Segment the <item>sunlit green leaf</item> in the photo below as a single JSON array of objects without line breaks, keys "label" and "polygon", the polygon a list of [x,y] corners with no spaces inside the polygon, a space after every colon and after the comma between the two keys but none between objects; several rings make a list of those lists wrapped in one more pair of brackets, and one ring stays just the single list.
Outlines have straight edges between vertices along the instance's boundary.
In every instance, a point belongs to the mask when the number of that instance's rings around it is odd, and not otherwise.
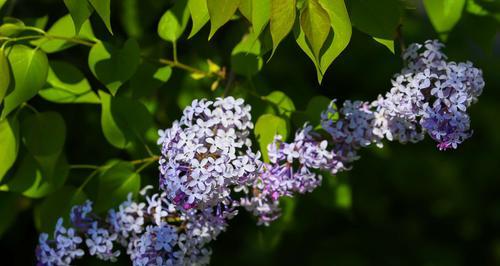
[{"label": "sunlit green leaf", "polygon": [[[47,32],[51,36],[48,36],[32,42],[33,46],[34,45],[40,46],[43,51],[47,53],[53,53],[61,51],[75,45],[75,43],[62,39],[65,38],[72,38],[76,36],[75,26],[72,19],[70,15],[66,15],[61,18],[55,22]],[[78,37],[87,39],[91,40],[95,40],[95,37],[89,21],[87,21],[82,24],[80,32]],[[49,37],[54,36],[56,37]]]},{"label": "sunlit green leaf", "polygon": [[7,0],[0,0],[0,9],[3,7]]},{"label": "sunlit green leaf", "polygon": [[235,13],[239,5],[239,0],[207,0],[207,5],[210,17],[211,24],[211,28],[209,36],[210,40],[218,29],[229,21]]},{"label": "sunlit green leaf", "polygon": [[0,182],[6,173],[12,166],[16,160],[18,152],[19,144],[19,127],[18,122],[15,118],[10,119],[5,119],[0,121],[0,169]]},{"label": "sunlit green leaf", "polygon": [[264,30],[265,26],[269,23],[271,12],[271,1],[273,0],[251,0],[252,6],[252,15],[251,20],[252,26],[254,31],[257,36]]},{"label": "sunlit green leaf", "polygon": [[80,32],[80,30],[83,24],[90,16],[93,12],[94,10],[93,8],[87,0],[64,0],[64,2],[68,10],[69,11],[74,22],[75,30],[76,28],[76,33]]},{"label": "sunlit green leaf", "polygon": [[113,161],[106,164],[106,169],[100,175],[98,179],[98,187],[95,204],[95,212],[101,212],[117,206],[122,202],[125,201],[129,193],[137,194],[140,189],[141,181],[139,174],[134,171],[134,165],[129,162],[121,161]]},{"label": "sunlit green leaf", "polygon": [[101,99],[102,108],[101,113],[101,124],[104,135],[110,144],[118,148],[123,149],[132,142],[137,140],[142,141],[146,132],[152,126],[152,119],[150,114],[144,105],[137,101],[127,98],[113,97],[103,91],[99,91],[99,95]]},{"label": "sunlit green leaf", "polygon": [[319,63],[320,56],[320,51],[324,44],[326,40],[331,29],[329,15],[322,7],[317,0],[308,0],[306,4],[301,13],[300,20],[301,27],[312,50],[313,54]]},{"label": "sunlit green leaf", "polygon": [[394,54],[395,52],[394,44],[394,40],[390,39],[383,39],[374,37],[373,39],[377,42],[381,44],[387,48],[390,52]]},{"label": "sunlit green leaf", "polygon": [[257,138],[264,161],[268,162],[269,160],[267,149],[268,145],[274,140],[275,135],[281,135],[285,141],[288,136],[288,131],[287,124],[286,120],[278,116],[270,114],[264,114],[258,118],[255,127],[254,133]]},{"label": "sunlit green leaf", "polygon": [[423,3],[429,17],[433,26],[443,39],[446,39],[448,34],[457,23],[460,19],[465,5],[466,0],[424,0]]},{"label": "sunlit green leaf", "polygon": [[106,86],[113,95],[115,95],[121,86],[134,75],[140,62],[140,49],[136,41],[129,38],[121,48],[115,47],[108,43],[99,42],[93,46],[89,53],[88,62],[90,69],[94,75],[100,81]]},{"label": "sunlit green leaf", "polygon": [[326,40],[323,49],[321,50],[319,63],[317,60],[307,42],[305,33],[300,27],[296,26],[294,32],[297,43],[314,63],[316,68],[318,81],[321,83],[324,75],[331,64],[347,46],[350,40],[352,33],[351,23],[343,0],[337,0],[331,1],[323,0],[319,0],[320,4],[329,15],[331,26],[334,32],[333,37],[331,33]]},{"label": "sunlit green leaf", "polygon": [[210,18],[207,5],[207,0],[188,0],[188,6],[190,11],[192,22],[192,28],[190,34],[189,33],[189,38],[193,37],[209,20]]},{"label": "sunlit green leaf", "polygon": [[110,33],[113,33],[111,25],[111,18],[110,20],[111,12],[111,0],[88,0],[101,18],[102,20],[105,24],[107,28]]},{"label": "sunlit green leaf", "polygon": [[71,208],[75,205],[83,204],[87,198],[84,192],[72,186],[65,186],[56,191],[34,208],[34,217],[35,225],[39,231],[48,233],[53,232],[57,221],[59,218],[63,218],[66,225],[69,223],[69,216]]},{"label": "sunlit green leaf", "polygon": [[281,41],[285,38],[287,34],[291,31],[295,21],[296,11],[296,0],[271,0],[270,26],[270,30],[273,43],[273,54]]},{"label": "sunlit green leaf", "polygon": [[182,35],[187,25],[189,18],[189,10],[187,4],[187,0],[178,0],[172,8],[166,11],[161,18],[158,27],[158,33],[161,38],[167,41],[172,42],[176,42],[178,38]]},{"label": "sunlit green leaf", "polygon": [[270,113],[290,118],[293,112],[296,110],[293,102],[284,92],[280,91],[273,91],[268,95],[263,97],[264,100],[270,103],[269,107],[267,111],[269,113]]},{"label": "sunlit green leaf", "polygon": [[11,49],[6,51],[7,52],[13,77],[13,90],[4,98],[4,109],[2,113],[2,119],[6,117],[9,113],[21,104],[35,96],[45,83],[48,71],[48,63],[47,56],[39,49],[32,49],[23,45],[14,45]]},{"label": "sunlit green leaf", "polygon": [[49,72],[47,79],[48,87],[38,92],[40,96],[49,101],[60,103],[99,103],[100,101],[96,94],[93,92],[89,83],[79,69],[72,65],[63,61],[51,61]]}]

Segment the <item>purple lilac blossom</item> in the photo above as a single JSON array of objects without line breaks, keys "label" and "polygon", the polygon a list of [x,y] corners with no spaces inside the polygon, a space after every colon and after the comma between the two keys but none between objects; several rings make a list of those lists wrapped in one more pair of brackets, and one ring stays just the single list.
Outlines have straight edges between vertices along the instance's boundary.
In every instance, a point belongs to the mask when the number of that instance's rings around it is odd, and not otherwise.
[{"label": "purple lilac blossom", "polygon": [[244,185],[254,178],[260,165],[259,153],[253,153],[251,149],[252,142],[248,137],[253,126],[250,113],[250,106],[244,104],[243,99],[235,99],[231,97],[218,98],[214,101],[202,100],[194,100],[190,106],[186,107],[179,122],[174,122],[171,128],[160,132],[158,143],[162,145],[162,156],[160,160],[160,187],[167,193],[167,197],[174,203],[187,210],[193,208],[202,209],[215,206],[229,197],[232,187]]},{"label": "purple lilac blossom", "polygon": [[[207,245],[227,228],[227,222],[238,213],[237,207],[243,207],[258,217],[258,224],[268,225],[280,216],[279,198],[314,191],[322,182],[321,170],[336,174],[350,169],[353,162],[359,158],[358,150],[373,144],[381,148],[383,139],[404,143],[421,141],[427,133],[438,142],[438,149],[455,148],[471,135],[470,124],[467,108],[476,101],[484,86],[481,70],[474,68],[470,62],[462,63],[448,62],[440,49],[444,46],[437,41],[427,41],[424,45],[411,44],[402,56],[407,65],[392,81],[392,90],[372,102],[346,101],[337,109],[334,100],[322,114],[321,127],[330,137],[326,138],[307,124],[297,132],[293,141],[288,143],[278,135],[268,147],[269,163],[261,163],[259,152],[253,153],[249,137],[252,127],[250,108],[242,99],[218,98],[214,101],[196,100],[184,110],[182,118],[168,129],[160,132],[158,143],[162,145],[162,155],[160,159],[160,192],[147,197],[147,188],[141,192],[146,202],[134,202],[131,195],[116,209],[111,209],[103,220],[92,212],[92,201],[71,208],[70,227],[64,227],[62,218],[58,220],[52,239],[45,233],[41,233],[36,253],[39,266],[68,265],[84,255],[83,244],[87,246],[89,254],[103,260],[115,261],[120,254],[114,244],[124,247],[134,266],[151,265],[207,265],[210,261],[211,250]],[[240,198],[233,198],[232,191],[244,193]]]}]

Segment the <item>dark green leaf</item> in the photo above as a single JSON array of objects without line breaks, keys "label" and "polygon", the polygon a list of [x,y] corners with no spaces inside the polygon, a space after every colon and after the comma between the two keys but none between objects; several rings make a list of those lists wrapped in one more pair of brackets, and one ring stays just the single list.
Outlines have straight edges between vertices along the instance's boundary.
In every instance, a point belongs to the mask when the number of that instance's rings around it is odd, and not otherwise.
[{"label": "dark green leaf", "polygon": [[192,37],[208,22],[210,18],[207,5],[207,1],[205,0],[188,0],[188,6],[190,11],[192,22],[192,28],[188,38]]},{"label": "dark green leaf", "polygon": [[5,106],[2,115],[2,119],[6,117],[9,113],[21,104],[35,96],[45,83],[48,71],[48,61],[45,53],[38,49],[32,49],[23,45],[16,45],[7,51],[11,69],[13,76],[13,80],[11,80],[11,86],[13,86],[13,90],[5,97]]},{"label": "dark green leaf", "polygon": [[331,29],[329,15],[322,7],[317,0],[308,0],[306,4],[301,13],[300,20],[301,27],[305,34],[307,40],[317,61],[319,62],[320,56],[319,58],[321,48],[322,48],[326,40]]},{"label": "dark green leaf", "polygon": [[3,49],[0,49],[0,104],[1,104],[8,90],[10,82],[10,74],[11,76],[8,60],[5,54]]},{"label": "dark green leaf", "polygon": [[63,218],[67,225],[69,218],[70,209],[75,205],[83,204],[88,197],[80,190],[71,186],[65,186],[55,192],[48,197],[40,204],[35,207],[34,214],[35,225],[39,231],[50,233],[54,231],[55,224],[59,218]]},{"label": "dark green leaf", "polygon": [[296,11],[296,0],[271,0],[270,26],[270,30],[273,43],[273,55],[279,44],[286,36],[291,30],[293,26],[295,21]]},{"label": "dark green leaf", "polygon": [[125,43],[121,49],[113,46],[107,43],[100,42],[94,45],[90,51],[88,61],[89,67],[92,72],[109,90],[114,96],[121,86],[134,75],[140,62],[140,50],[136,40],[130,39]]},{"label": "dark green leaf", "polygon": [[96,94],[93,92],[89,83],[79,69],[74,66],[63,61],[51,61],[47,81],[49,86],[43,90],[39,91],[39,95],[46,99],[46,100],[58,103],[100,103],[100,101]]},{"label": "dark green leaf", "polygon": [[133,141],[143,141],[145,132],[152,126],[152,119],[150,114],[144,105],[137,101],[128,98],[112,97],[105,92],[99,91],[99,95],[101,99],[102,108],[101,115],[101,125],[105,136],[109,143],[118,148],[122,149],[126,147]]},{"label": "dark green leaf", "polygon": [[161,38],[167,41],[172,42],[176,42],[178,38],[182,35],[187,25],[189,18],[189,10],[187,4],[187,0],[178,0],[173,7],[165,12],[161,18],[158,27],[158,33]]},{"label": "dark green leaf", "polygon": [[269,159],[267,149],[268,145],[274,140],[275,135],[281,135],[283,138],[283,140],[286,140],[288,136],[288,131],[287,124],[286,120],[278,116],[270,114],[264,114],[258,118],[255,127],[255,135],[257,138],[264,161],[269,162]]},{"label": "dark green leaf", "polygon": [[27,116],[22,122],[23,141],[30,153],[35,156],[44,156],[58,154],[62,151],[64,145],[66,134],[66,129],[64,120],[60,114],[56,112],[47,112],[43,113],[38,113]]},{"label": "dark green leaf", "polygon": [[106,169],[100,175],[98,181],[98,190],[95,203],[95,212],[101,212],[106,211],[111,208],[118,206],[121,202],[125,201],[129,193],[136,195],[140,189],[141,181],[139,174],[134,171],[134,165],[129,162],[121,161],[112,161],[106,165]]},{"label": "dark green leaf", "polygon": [[69,166],[64,156],[62,155],[56,160],[55,167],[51,176],[47,175],[33,156],[27,153],[21,160],[17,169],[13,176],[4,187],[7,191],[10,191],[20,193],[24,196],[31,198],[41,198],[53,192],[62,186],[63,186],[67,178],[69,171]]},{"label": "dark green leaf", "polygon": [[64,2],[68,10],[69,11],[74,22],[75,30],[76,28],[76,33],[80,32],[80,30],[83,24],[90,16],[93,12],[94,10],[93,8],[87,0],[64,0]]},{"label": "dark green leaf", "polygon": [[402,2],[398,0],[380,0],[376,1],[366,0],[350,0],[350,14],[353,25],[358,29],[370,35],[370,36],[385,39],[395,39],[397,28],[399,26],[402,14]]},{"label": "dark green leaf", "polygon": [[110,17],[111,15],[111,10],[110,12],[111,6],[111,0],[88,0],[101,18],[105,24],[108,30],[111,34],[113,34]]},{"label": "dark green leaf", "polygon": [[231,66],[233,71],[238,74],[242,75],[251,76],[257,73],[262,68],[263,64],[263,60],[261,56],[261,45],[259,40],[256,34],[252,32],[252,33],[245,35],[241,41],[234,48],[231,55]]},{"label": "dark green leaf", "polygon": [[211,24],[211,28],[209,36],[210,40],[218,29],[229,21],[235,13],[239,5],[240,0],[207,0],[207,5],[209,13]]},{"label": "dark green leaf", "polygon": [[15,117],[11,119],[5,119],[0,121],[0,145],[1,149],[0,156],[0,182],[6,173],[12,166],[16,160],[19,146],[19,127],[18,122]]},{"label": "dark green leaf", "polygon": [[133,90],[134,97],[140,97],[149,96],[157,89],[161,87],[164,83],[168,81],[171,75],[172,71],[171,66],[163,66],[159,67],[147,62],[143,62],[138,69],[135,75],[130,79],[130,85]]},{"label": "dark green leaf", "polygon": [[435,29],[441,36],[444,39],[446,39],[448,34],[460,19],[465,5],[465,0],[424,0],[423,3],[431,22]]},{"label": "dark green leaf", "polygon": [[[0,214],[2,215],[2,219],[0,219],[0,238],[15,221],[20,208],[19,208],[18,204],[21,197],[15,193],[10,193],[0,192]],[[0,8],[1,6],[1,0],[0,2]]]}]

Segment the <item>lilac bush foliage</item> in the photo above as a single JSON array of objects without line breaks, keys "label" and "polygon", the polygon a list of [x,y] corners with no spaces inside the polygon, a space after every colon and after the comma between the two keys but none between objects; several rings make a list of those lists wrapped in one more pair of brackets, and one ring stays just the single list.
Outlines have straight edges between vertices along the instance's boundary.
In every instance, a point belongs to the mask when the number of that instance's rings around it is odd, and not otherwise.
[{"label": "lilac bush foliage", "polygon": [[103,219],[93,213],[90,200],[70,210],[70,227],[64,227],[62,218],[58,220],[53,238],[41,233],[36,253],[39,265],[70,265],[74,259],[83,257],[85,244],[89,254],[103,260],[115,261],[124,248],[134,265],[205,265],[209,263],[211,251],[208,244],[226,229],[228,220],[236,215],[240,206],[256,215],[259,224],[268,225],[280,216],[279,199],[312,191],[322,183],[321,170],[335,174],[350,169],[354,161],[359,159],[358,150],[373,144],[381,148],[383,140],[414,143],[423,139],[426,134],[436,141],[440,150],[455,148],[471,135],[470,124],[467,108],[476,101],[484,86],[482,72],[470,63],[448,62],[440,49],[444,46],[436,41],[427,41],[424,45],[412,44],[403,55],[406,65],[400,73],[395,75],[389,92],[372,102],[346,101],[337,110],[335,99],[321,115],[321,129],[315,131],[308,123],[296,133],[292,142],[288,143],[278,134],[268,148],[269,162],[260,162],[260,153],[251,151],[250,131],[253,127],[249,107],[242,99],[218,98],[214,101],[196,100],[184,110],[182,118],[160,134],[158,142],[163,149],[159,163],[161,192],[148,196],[143,190],[144,202],[133,201],[131,196]]}]

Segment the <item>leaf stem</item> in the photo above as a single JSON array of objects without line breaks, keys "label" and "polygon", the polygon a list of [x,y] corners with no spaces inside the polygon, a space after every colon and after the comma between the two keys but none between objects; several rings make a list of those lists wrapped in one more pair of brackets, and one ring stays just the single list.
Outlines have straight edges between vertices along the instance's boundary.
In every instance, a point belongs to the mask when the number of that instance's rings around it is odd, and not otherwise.
[{"label": "leaf stem", "polygon": [[70,165],[70,169],[95,169],[93,170],[99,169],[99,166],[93,165],[81,164],[77,164],[75,165]]},{"label": "leaf stem", "polygon": [[158,161],[159,160],[159,156],[155,156],[157,155],[146,158],[137,160],[135,160],[129,162],[135,165],[136,164],[140,164],[145,163]]}]

